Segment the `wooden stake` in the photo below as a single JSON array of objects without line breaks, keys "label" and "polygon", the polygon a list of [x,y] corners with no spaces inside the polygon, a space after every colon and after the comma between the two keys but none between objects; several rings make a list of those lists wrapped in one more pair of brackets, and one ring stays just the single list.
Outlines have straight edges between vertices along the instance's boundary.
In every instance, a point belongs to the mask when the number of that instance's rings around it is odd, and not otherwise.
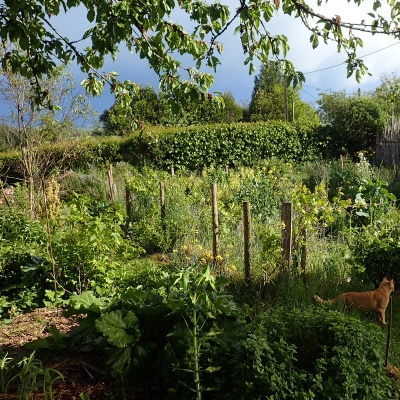
[{"label": "wooden stake", "polygon": [[289,268],[291,259],[292,239],[292,217],[293,207],[291,202],[285,202],[282,206],[282,225],[283,223],[282,232],[282,245],[281,243],[282,250],[282,254],[284,261],[284,266],[287,270]]},{"label": "wooden stake", "polygon": [[114,191],[113,172],[112,164],[110,164],[109,169],[107,172],[109,189],[109,198],[111,202],[114,202],[115,200]]},{"label": "wooden stake", "polygon": [[388,366],[389,351],[390,345],[391,334],[392,318],[392,294],[389,299],[390,306],[389,309],[389,315],[390,313],[388,325],[387,340],[386,346],[385,363],[384,365],[386,369]]},{"label": "wooden stake", "polygon": [[211,187],[212,203],[212,216],[213,238],[213,259],[215,265],[217,261],[218,252],[219,238],[219,219],[218,215],[217,192],[217,184],[213,183]]},{"label": "wooden stake", "polygon": [[164,182],[160,182],[159,184],[160,190],[160,199],[161,217],[162,228],[165,234],[166,231],[166,223],[165,218],[166,214],[165,207],[165,195]]},{"label": "wooden stake", "polygon": [[250,256],[251,234],[251,222],[250,203],[247,201],[243,201],[243,214],[244,236],[244,273],[245,279],[247,282],[250,278]]},{"label": "wooden stake", "polygon": [[301,250],[301,262],[300,260],[302,278],[305,288],[308,288],[307,264],[307,230],[306,228],[302,228],[300,237],[302,241]]}]

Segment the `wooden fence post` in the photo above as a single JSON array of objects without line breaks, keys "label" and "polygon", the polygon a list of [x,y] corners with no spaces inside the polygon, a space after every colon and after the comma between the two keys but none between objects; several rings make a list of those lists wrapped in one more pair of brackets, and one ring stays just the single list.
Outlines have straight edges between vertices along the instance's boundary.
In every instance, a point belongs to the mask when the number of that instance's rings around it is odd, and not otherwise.
[{"label": "wooden fence post", "polygon": [[282,230],[282,238],[281,240],[282,254],[284,262],[284,268],[288,269],[290,265],[291,258],[292,240],[292,217],[293,207],[291,202],[285,202],[282,206],[282,211],[281,216],[283,225]]},{"label": "wooden fence post", "polygon": [[165,207],[165,193],[164,182],[160,182],[159,184],[160,190],[160,202],[161,214],[161,218],[162,228],[165,235],[166,229],[166,223],[165,218],[166,214]]},{"label": "wooden fence post", "polygon": [[307,263],[307,229],[302,227],[300,235],[300,240],[302,241],[301,248],[301,254],[300,267],[303,281],[305,288],[308,288],[308,284]]},{"label": "wooden fence post", "polygon": [[212,203],[212,216],[213,238],[213,261],[215,265],[217,261],[218,252],[219,236],[219,219],[218,215],[217,192],[217,184],[213,183],[211,187]]},{"label": "wooden fence post", "polygon": [[125,188],[125,197],[126,211],[128,218],[130,218],[132,211],[133,202],[134,196],[130,191],[128,185],[126,185]]},{"label": "wooden fence post", "polygon": [[243,214],[244,236],[244,271],[245,281],[248,281],[250,278],[250,256],[251,234],[251,222],[250,203],[247,201],[243,201]]},{"label": "wooden fence post", "polygon": [[113,178],[113,170],[111,162],[108,170],[107,173],[109,189],[109,198],[111,202],[114,202],[116,198],[116,186],[114,185]]},{"label": "wooden fence post", "polygon": [[171,176],[173,177],[175,175],[174,166],[171,166]]}]

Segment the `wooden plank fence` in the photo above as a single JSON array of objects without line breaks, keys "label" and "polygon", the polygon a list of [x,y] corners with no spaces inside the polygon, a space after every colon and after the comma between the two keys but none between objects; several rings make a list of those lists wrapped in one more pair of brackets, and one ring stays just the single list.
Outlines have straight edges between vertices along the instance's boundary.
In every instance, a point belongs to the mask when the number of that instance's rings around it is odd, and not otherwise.
[{"label": "wooden plank fence", "polygon": [[400,119],[391,118],[393,119],[389,120],[383,132],[377,135],[376,140],[376,145],[375,160],[378,165],[393,166],[398,166],[400,162],[400,151],[399,147],[400,141]]}]

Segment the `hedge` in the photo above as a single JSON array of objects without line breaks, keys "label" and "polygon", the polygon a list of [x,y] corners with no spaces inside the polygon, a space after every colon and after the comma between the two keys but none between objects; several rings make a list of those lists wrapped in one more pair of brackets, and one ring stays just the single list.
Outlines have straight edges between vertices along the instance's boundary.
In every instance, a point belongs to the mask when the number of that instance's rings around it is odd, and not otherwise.
[{"label": "hedge", "polygon": [[[253,165],[264,158],[277,157],[287,161],[303,161],[315,159],[319,152],[319,145],[314,129],[308,126],[288,123],[271,121],[266,123],[213,125],[166,129],[155,128],[133,134],[127,138],[111,137],[99,139],[92,138],[88,140],[66,143],[50,146],[43,146],[39,151],[45,153],[48,160],[46,164],[49,171],[42,167],[40,172],[49,172],[54,164],[61,170],[72,168],[82,168],[89,164],[95,165],[125,161],[137,167],[148,165],[158,168],[167,169],[173,166],[177,169],[197,170],[210,165]],[[1,172],[3,176],[19,177],[22,171],[20,158],[14,153],[2,153],[0,157]]]}]

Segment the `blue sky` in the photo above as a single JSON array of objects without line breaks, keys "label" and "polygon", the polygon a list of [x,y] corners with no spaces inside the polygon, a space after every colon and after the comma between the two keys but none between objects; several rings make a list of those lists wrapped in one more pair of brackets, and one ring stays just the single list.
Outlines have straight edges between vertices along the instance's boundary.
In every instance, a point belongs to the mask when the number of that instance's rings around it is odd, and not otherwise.
[{"label": "blue sky", "polygon": [[[279,12],[267,25],[267,29],[273,34],[283,34],[287,36],[290,48],[287,58],[295,63],[296,69],[305,73],[306,81],[301,92],[303,100],[312,104],[316,102],[319,93],[324,92],[345,90],[349,95],[357,90],[366,91],[374,90],[380,83],[380,79],[383,74],[400,76],[400,41],[381,35],[363,35],[364,47],[358,51],[360,56],[365,56],[364,61],[372,76],[365,76],[359,85],[354,77],[346,78],[345,53],[337,53],[334,43],[327,45],[321,43],[317,49],[313,50],[309,40],[311,33],[302,25],[301,21]],[[238,35],[234,35],[234,25],[222,38],[224,50],[221,60],[222,64],[218,68],[211,91],[230,91],[240,105],[249,103],[254,84],[254,79],[259,71],[259,63],[257,71],[249,76],[248,67],[244,65],[245,56],[242,51]],[[117,71],[122,80],[128,79],[142,85],[150,84],[158,91],[158,78],[145,61],[130,53],[125,49],[121,49],[116,61],[107,60],[102,72]],[[344,0],[333,0],[317,9],[316,1],[312,0],[307,3],[321,14],[331,17],[339,14],[344,22],[358,23],[364,20],[368,23],[372,18],[366,14],[372,11],[372,1],[364,1],[360,8]],[[88,27],[84,9],[78,8],[65,16],[51,19],[62,33],[72,40],[76,39],[78,34]],[[92,106],[100,113],[113,105],[114,100],[107,87],[101,97],[91,99]],[[70,68],[74,74],[77,86],[85,76],[73,64]],[[176,14],[170,18],[185,27],[187,22],[181,14]],[[233,8],[239,7],[239,0],[225,0],[221,2]],[[3,108],[0,102],[0,115]],[[184,66],[190,66],[190,62]]]}]

